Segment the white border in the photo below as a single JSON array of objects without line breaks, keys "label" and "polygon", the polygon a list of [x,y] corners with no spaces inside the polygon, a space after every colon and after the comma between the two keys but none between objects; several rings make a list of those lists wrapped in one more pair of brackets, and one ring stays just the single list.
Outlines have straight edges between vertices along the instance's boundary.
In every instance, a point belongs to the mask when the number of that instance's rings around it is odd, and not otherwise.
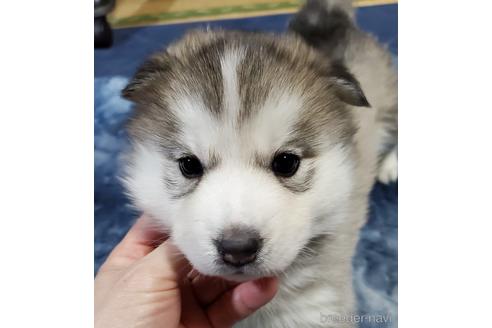
[{"label": "white border", "polygon": [[491,58],[490,38],[491,7],[488,1],[400,1],[399,11],[399,176],[399,327],[490,327],[491,269],[491,199],[492,141],[491,134],[492,108],[490,104],[491,86]]},{"label": "white border", "polygon": [[0,320],[0,327],[90,327],[93,323],[93,79],[93,4],[89,1],[9,1],[2,4],[2,16],[0,28],[2,35],[0,86],[1,94],[0,135],[1,234],[0,241],[1,258],[0,296],[2,300]]}]

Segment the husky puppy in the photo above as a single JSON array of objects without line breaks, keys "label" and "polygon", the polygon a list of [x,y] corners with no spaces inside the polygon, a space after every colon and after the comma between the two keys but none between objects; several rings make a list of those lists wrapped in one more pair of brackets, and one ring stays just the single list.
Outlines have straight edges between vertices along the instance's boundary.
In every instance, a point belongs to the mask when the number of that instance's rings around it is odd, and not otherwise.
[{"label": "husky puppy", "polygon": [[397,81],[390,54],[371,37],[358,29],[353,21],[350,1],[308,1],[291,23],[289,32],[283,35],[226,31],[192,31],[182,39],[146,61],[123,92],[124,97],[136,103],[136,112],[128,126],[133,146],[125,179],[127,188],[137,206],[169,230],[172,240],[200,273],[237,281],[243,281],[266,276],[279,276],[279,291],[274,300],[238,325],[242,327],[351,327],[355,324],[342,318],[355,312],[355,302],[352,286],[351,261],[358,238],[358,231],[365,220],[369,192],[377,176],[385,183],[396,178]]}]

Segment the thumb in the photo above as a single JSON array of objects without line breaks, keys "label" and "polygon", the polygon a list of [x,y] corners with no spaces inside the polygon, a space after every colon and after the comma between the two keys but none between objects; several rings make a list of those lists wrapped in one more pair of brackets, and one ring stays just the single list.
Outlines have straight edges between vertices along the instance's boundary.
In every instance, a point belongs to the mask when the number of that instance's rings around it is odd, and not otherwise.
[{"label": "thumb", "polygon": [[278,288],[278,279],[273,277],[268,277],[253,281],[249,281],[241,284],[224,294],[208,308],[207,313],[210,321],[215,328],[229,328],[237,322],[245,318],[267,303],[272,300],[276,293]]}]

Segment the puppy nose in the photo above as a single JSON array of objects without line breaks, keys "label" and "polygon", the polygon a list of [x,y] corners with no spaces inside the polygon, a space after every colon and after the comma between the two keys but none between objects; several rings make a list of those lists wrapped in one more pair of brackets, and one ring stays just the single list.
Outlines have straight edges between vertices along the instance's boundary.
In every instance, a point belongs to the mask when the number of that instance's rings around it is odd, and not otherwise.
[{"label": "puppy nose", "polygon": [[259,233],[254,230],[233,228],[226,231],[222,234],[221,238],[216,241],[216,246],[220,255],[225,263],[238,267],[243,266],[254,261],[255,261],[258,252],[262,245],[262,240],[260,237]]}]

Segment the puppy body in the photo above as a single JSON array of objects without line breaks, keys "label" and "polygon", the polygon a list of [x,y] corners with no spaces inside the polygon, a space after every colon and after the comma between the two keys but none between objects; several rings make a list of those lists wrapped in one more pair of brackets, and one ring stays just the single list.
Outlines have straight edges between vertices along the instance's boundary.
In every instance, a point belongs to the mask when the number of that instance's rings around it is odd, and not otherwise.
[{"label": "puppy body", "polygon": [[[226,31],[194,31],[145,63],[124,92],[124,96],[136,103],[136,113],[129,126],[134,146],[125,178],[127,189],[138,207],[152,216],[171,233],[171,238],[200,273],[240,281],[274,275],[280,278],[279,292],[273,301],[239,324],[238,327],[351,327],[354,323],[343,318],[355,312],[352,287],[351,261],[358,238],[358,230],[365,221],[368,195],[381,166],[387,179],[397,178],[390,160],[396,160],[396,78],[389,54],[370,37],[357,29],[352,20],[351,6],[345,1],[309,1],[291,24],[291,32],[284,36]],[[231,229],[253,229],[261,236],[262,246],[252,263],[239,267],[226,264],[216,246],[217,238]],[[273,172],[273,162],[278,154],[293,154],[301,160],[295,175],[286,177]],[[202,175],[193,178],[185,177],[180,169],[180,160],[193,155],[203,166]]]}]

